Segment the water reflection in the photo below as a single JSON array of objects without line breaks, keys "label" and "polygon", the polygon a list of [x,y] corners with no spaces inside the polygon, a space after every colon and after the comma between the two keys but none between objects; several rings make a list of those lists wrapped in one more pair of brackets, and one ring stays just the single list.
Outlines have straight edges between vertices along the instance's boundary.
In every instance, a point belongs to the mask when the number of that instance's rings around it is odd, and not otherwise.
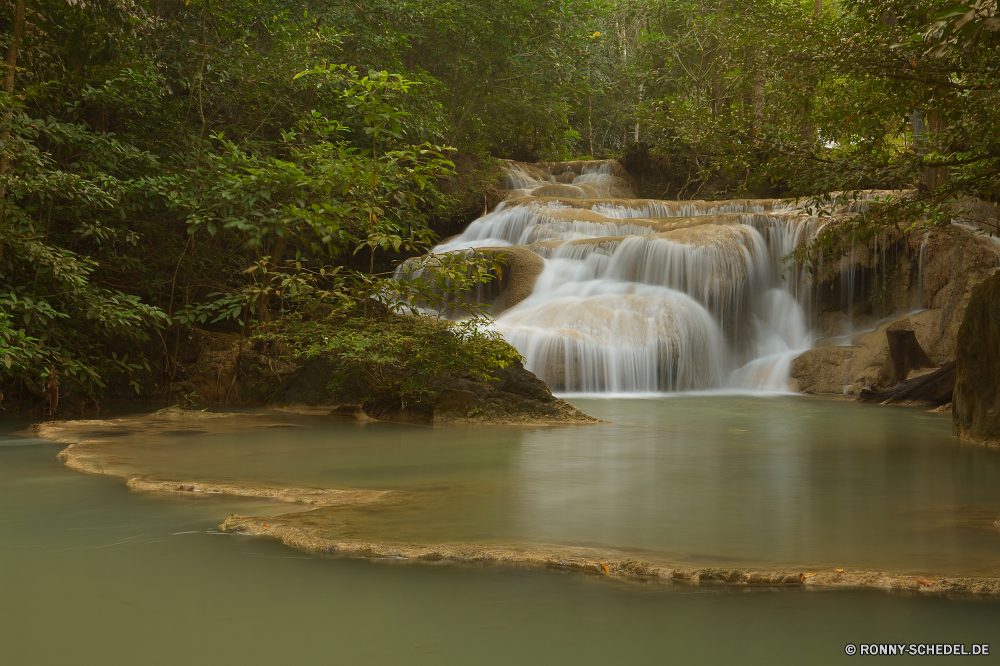
[{"label": "water reflection", "polygon": [[1000,514],[1000,499],[994,481],[1000,471],[1000,451],[963,445],[950,437],[950,419],[917,411],[810,398],[699,395],[639,400],[575,400],[582,409],[614,423],[574,427],[471,427],[431,428],[375,423],[364,425],[322,418],[279,417],[299,426],[174,437],[109,440],[114,454],[137,470],[176,480],[253,481],[277,484],[401,491],[393,503],[321,510],[340,536],[407,543],[479,542],[584,545],[623,550],[647,559],[696,565],[825,566],[968,575],[998,575],[1000,533],[992,523]]},{"label": "water reflection", "polygon": [[[262,514],[280,505],[214,496],[188,496],[130,492],[119,480],[75,473],[53,459],[60,445],[0,436],[0,641],[4,663],[44,666],[68,664],[244,664],[325,662],[431,664],[629,663],[767,664],[842,663],[846,642],[988,643],[1000,618],[1000,604],[990,601],[865,592],[732,591],[727,589],[628,584],[606,578],[546,571],[313,558],[268,540],[220,534],[213,529],[227,511]],[[556,431],[520,431],[512,441],[503,436],[489,446],[517,454],[521,440],[554,435]],[[646,454],[657,451],[655,440],[641,444]],[[520,468],[516,454],[501,465]],[[956,484],[970,481],[959,473]]]},{"label": "water reflection", "polygon": [[741,397],[693,397],[645,401],[577,401],[584,409],[616,422],[599,433],[548,431],[531,433],[524,440],[517,491],[518,528],[530,539],[555,539],[581,543],[615,544],[672,553],[673,558],[694,563],[804,564],[996,574],[1000,555],[1000,532],[991,524],[1000,514],[1000,495],[992,481],[1000,470],[1000,454],[992,449],[964,446],[950,437],[950,420],[934,415],[808,398],[760,399]]}]

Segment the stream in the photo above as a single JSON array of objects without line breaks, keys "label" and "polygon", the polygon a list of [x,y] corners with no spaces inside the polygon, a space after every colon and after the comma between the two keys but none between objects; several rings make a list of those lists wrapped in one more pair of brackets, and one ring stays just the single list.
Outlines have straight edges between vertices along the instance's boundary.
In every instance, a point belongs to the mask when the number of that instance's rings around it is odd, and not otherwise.
[{"label": "stream", "polygon": [[[129,491],[120,479],[76,473],[54,458],[63,445],[17,434],[28,423],[4,422],[0,445],[0,560],[0,639],[10,664],[288,663],[317,660],[421,664],[600,663],[662,663],[666,654],[680,663],[840,663],[847,642],[989,642],[1000,616],[1000,604],[991,599],[864,591],[708,587],[632,581],[548,569],[309,556],[269,540],[218,532],[220,518],[231,512],[259,515],[287,512],[282,503],[220,496]],[[422,489],[437,499],[407,521],[407,536],[547,537],[682,551],[697,558],[878,560],[887,565],[976,570],[989,566],[1000,535],[960,511],[987,501],[1000,456],[989,450],[954,446],[947,434],[947,418],[806,398],[768,399],[733,396],[690,396],[653,400],[579,400],[581,407],[616,424],[570,428],[435,429],[285,417],[307,427],[267,430],[240,443],[218,435],[176,439],[143,462],[164,472],[220,471],[281,481],[349,481],[356,486]],[[358,527],[376,532],[399,527],[379,520]],[[825,435],[802,447],[801,428]]]}]

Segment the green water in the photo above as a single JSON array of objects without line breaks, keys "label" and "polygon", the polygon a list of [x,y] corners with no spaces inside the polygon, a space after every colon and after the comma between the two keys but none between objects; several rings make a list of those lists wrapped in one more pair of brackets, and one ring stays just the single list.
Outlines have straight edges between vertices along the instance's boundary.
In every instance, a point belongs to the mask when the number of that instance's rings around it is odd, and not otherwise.
[{"label": "green water", "polygon": [[[575,573],[310,557],[266,540],[217,533],[214,527],[227,512],[266,513],[273,503],[236,501],[216,496],[181,496],[131,492],[117,479],[77,474],[53,458],[62,446],[8,435],[0,440],[0,663],[37,665],[354,663],[361,664],[820,664],[844,662],[844,645],[863,641],[990,643],[1000,619],[1000,604],[990,601],[869,592],[774,590],[744,591],[634,584]],[[448,478],[459,471],[444,464],[424,478]],[[357,478],[375,474],[356,464],[350,474]],[[411,478],[402,467],[390,476]],[[532,440],[538,431],[516,435]],[[487,467],[498,461],[485,456]]]},{"label": "green water", "polygon": [[[268,540],[216,532],[221,518],[231,512],[260,515],[288,510],[279,503],[222,497],[132,492],[118,479],[75,473],[54,458],[62,445],[8,434],[24,425],[6,422],[0,447],[0,664],[280,664],[303,663],[413,664],[841,664],[846,643],[991,643],[1000,619],[1000,603],[993,600],[852,591],[739,589],[628,582],[572,572],[307,556]],[[834,559],[831,554],[877,562],[987,569],[1000,543],[983,518],[997,503],[997,452],[962,445],[948,437],[948,418],[808,399],[698,398],[628,401],[578,401],[581,407],[616,424],[591,428],[422,428],[287,418],[301,428],[278,428],[237,442],[209,434],[148,446],[160,472],[245,475],[276,481],[412,489],[431,498],[406,509],[424,522],[407,528],[411,534],[588,542],[688,553],[691,558]],[[387,530],[403,521],[386,518],[360,522],[358,529]]]},{"label": "green water", "polygon": [[134,452],[136,470],[176,479],[254,479],[278,484],[408,490],[413,495],[397,505],[338,510],[343,536],[402,542],[431,543],[466,541],[579,545],[621,549],[642,557],[677,563],[860,568],[931,574],[1000,575],[1000,531],[992,524],[1000,515],[1000,451],[964,444],[950,437],[950,418],[918,411],[803,397],[688,396],[639,400],[575,400],[580,408],[613,424],[569,427],[425,427],[280,416],[291,427],[263,429],[246,434],[206,433],[144,441]]}]

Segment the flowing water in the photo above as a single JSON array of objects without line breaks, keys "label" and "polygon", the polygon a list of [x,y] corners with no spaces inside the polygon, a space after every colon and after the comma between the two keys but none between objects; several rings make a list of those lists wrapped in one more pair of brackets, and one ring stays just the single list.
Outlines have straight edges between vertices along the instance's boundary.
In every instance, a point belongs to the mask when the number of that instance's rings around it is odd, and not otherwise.
[{"label": "flowing water", "polygon": [[[819,664],[841,662],[847,642],[990,643],[1000,616],[996,601],[854,591],[747,590],[629,583],[579,573],[314,557],[263,539],[220,533],[214,528],[230,511],[261,516],[288,510],[281,503],[128,491],[120,479],[78,474],[54,459],[62,445],[5,434],[17,426],[6,422],[0,445],[0,650],[9,664],[256,664],[316,661],[407,664],[664,663]],[[906,423],[896,411],[859,409],[839,418],[846,406],[793,398],[756,419],[746,417],[771,402],[697,397],[654,401],[585,401],[587,410],[620,420],[615,431],[580,439],[590,428],[465,430],[421,429],[383,424],[364,426],[309,419],[244,441],[177,438],[177,457],[160,448],[154,466],[173,460],[173,472],[213,469],[281,480],[345,481],[376,487],[435,489],[465,488],[452,499],[494,496],[466,507],[427,508],[428,525],[411,525],[412,534],[434,534],[455,520],[462,537],[506,533],[663,545],[674,532],[681,543],[697,537],[710,557],[747,551],[763,559],[805,556],[819,548],[829,557],[869,556],[889,546],[885,561],[980,567],[998,536],[945,518],[963,506],[995,500],[989,488],[998,460],[988,450],[959,448],[948,440],[944,423],[928,417],[894,445],[885,435]],[[660,433],[659,410],[670,414],[677,426]],[[814,441],[800,438],[802,426],[823,434]],[[703,437],[696,434],[698,418],[712,417]],[[497,484],[511,493],[505,502],[496,494]],[[890,516],[881,535],[874,523]]]},{"label": "flowing water", "polygon": [[[824,208],[822,217],[808,203],[777,200],[666,201],[635,199],[620,163],[612,160],[538,165],[508,164],[507,198],[460,234],[435,247],[434,253],[519,247],[543,257],[544,267],[528,298],[496,312],[495,327],[527,360],[526,366],[556,391],[576,393],[654,393],[724,388],[742,390],[787,391],[791,361],[814,345],[813,308],[820,294],[805,269],[787,258],[833,221],[867,210],[871,200],[893,193],[878,191],[857,192]],[[868,247],[851,244],[838,269],[849,343],[854,333],[856,287],[865,288],[865,276],[855,261]],[[914,307],[920,309],[924,248],[916,260],[920,274]]]},{"label": "flowing water", "polygon": [[508,180],[509,197],[492,212],[473,222],[464,233],[435,248],[436,253],[474,248],[524,246],[543,257],[546,265],[529,298],[497,316],[496,327],[527,358],[527,366],[555,390],[574,392],[646,393],[729,387],[786,391],[789,363],[812,345],[806,317],[810,299],[803,272],[782,260],[817,230],[817,219],[787,204],[771,200],[670,202],[634,199],[615,162],[557,164],[543,171],[513,165]]}]

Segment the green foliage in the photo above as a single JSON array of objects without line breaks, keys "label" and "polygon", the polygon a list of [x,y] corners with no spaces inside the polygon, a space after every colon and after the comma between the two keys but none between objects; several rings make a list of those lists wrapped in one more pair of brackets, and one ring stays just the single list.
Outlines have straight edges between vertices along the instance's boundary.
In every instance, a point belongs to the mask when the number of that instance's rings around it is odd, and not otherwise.
[{"label": "green foliage", "polygon": [[[370,295],[389,303],[384,257],[374,271],[375,256],[422,253],[435,238],[429,224],[453,205],[437,186],[453,172],[442,139],[440,104],[413,91],[434,85],[378,70],[366,74],[353,67],[318,64],[340,53],[336,30],[272,4],[89,5],[51,2],[29,14],[17,72],[18,95],[2,97],[4,167],[0,176],[0,308],[3,324],[0,376],[34,386],[54,367],[90,396],[104,386],[107,374],[126,374],[146,365],[147,341],[166,325],[221,325],[248,329],[286,311],[322,303],[367,303]],[[339,265],[363,247],[371,254],[368,270]]]},{"label": "green foliage", "polygon": [[352,375],[359,378],[368,390],[365,400],[370,404],[392,401],[404,406],[416,403],[438,391],[449,378],[466,377],[487,381],[495,376],[496,371],[521,360],[519,354],[494,331],[484,328],[475,319],[457,323],[432,318],[393,315],[370,319],[333,314],[325,318],[308,320],[296,316],[276,327],[262,329],[261,335],[270,341],[277,340],[288,346],[295,353],[310,358],[327,358],[342,370],[331,387],[337,392]]},{"label": "green foliage", "polygon": [[[133,361],[135,345],[149,339],[150,331],[163,326],[168,317],[158,308],[144,304],[137,297],[96,287],[90,279],[97,262],[78,257],[70,251],[46,245],[30,233],[8,229],[4,256],[0,262],[0,376],[19,376],[31,382],[33,377],[46,376],[49,368],[56,367],[86,394],[92,396],[105,385],[103,375],[108,372],[128,374],[144,366]],[[28,282],[16,278],[34,272],[34,279]]]},{"label": "green foliage", "polygon": [[[666,176],[666,197],[714,197],[744,194],[817,197],[816,208],[863,188],[917,187],[917,196],[874,202],[866,214],[827,228],[799,258],[826,256],[885,228],[905,230],[948,223],[967,197],[1000,200],[1000,22],[994,0],[848,0],[838,3],[730,0],[515,0],[511,2],[415,0],[323,1],[305,7],[276,0],[146,2],[38,0],[27,14],[12,94],[0,92],[0,375],[35,387],[52,367],[90,396],[113,374],[127,376],[152,353],[175,356],[158,338],[163,326],[207,325],[252,333],[254,327],[322,308],[370,310],[376,329],[395,312],[433,311],[442,317],[483,314],[467,295],[500,273],[500,263],[478,255],[449,255],[407,265],[419,280],[392,280],[393,267],[419,254],[483,204],[482,195],[496,178],[495,163],[485,159],[457,198],[443,194],[442,185],[454,176],[455,150],[522,160],[620,156],[640,143]],[[12,4],[0,7],[0,49],[11,46]]]},{"label": "green foliage", "polygon": [[969,196],[997,202],[1000,182],[1000,44],[995,1],[959,3],[935,0],[908,3],[862,0],[841,3],[733,2],[658,0],[633,4],[635,21],[648,20],[632,50],[645,76],[645,100],[635,108],[637,122],[645,121],[643,135],[663,164],[680,164],[675,182],[681,196],[730,196],[733,190],[759,196],[818,196],[813,205],[822,208],[825,199],[863,189],[917,189],[915,197],[895,197],[877,204],[852,222],[830,226],[802,255],[826,256],[883,229],[905,229],[946,224]]},{"label": "green foliage", "polygon": [[575,0],[517,0],[500,4],[481,0],[459,3],[442,3],[435,0],[376,0],[364,3],[329,2],[318,13],[325,22],[343,27],[343,59],[363,69],[398,71],[428,84],[428,91],[443,110],[440,127],[448,143],[469,151],[488,151],[501,156],[522,159],[561,159],[576,151],[580,133],[571,124],[584,113],[588,86],[587,65],[594,17],[605,12],[604,3]]},{"label": "green foliage", "polygon": [[475,295],[477,290],[494,279],[502,279],[505,255],[501,253],[456,252],[429,255],[404,263],[396,279],[382,283],[376,292],[389,309],[398,312],[404,311],[414,314],[427,310],[436,313],[438,319],[445,314],[450,319],[465,317],[480,319],[486,315],[489,306],[478,301]]}]

